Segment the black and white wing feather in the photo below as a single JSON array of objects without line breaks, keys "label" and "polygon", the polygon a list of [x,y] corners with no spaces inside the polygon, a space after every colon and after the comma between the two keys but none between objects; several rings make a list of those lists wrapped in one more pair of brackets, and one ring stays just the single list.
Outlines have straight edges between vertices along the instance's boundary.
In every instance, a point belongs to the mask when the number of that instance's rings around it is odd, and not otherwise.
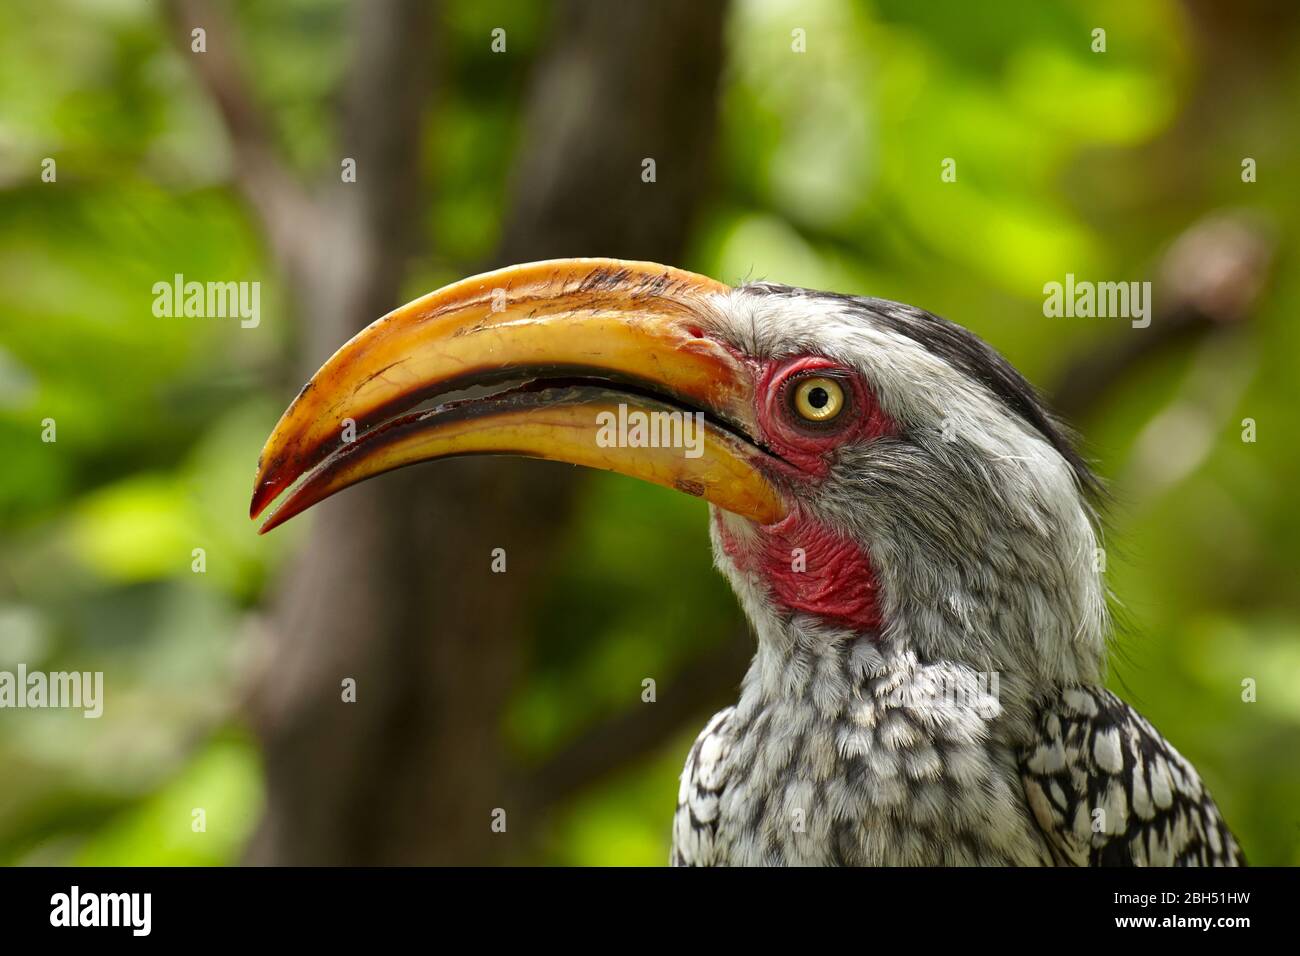
[{"label": "black and white wing feather", "polygon": [[1072,687],[1042,707],[1037,722],[1039,740],[1021,754],[1022,779],[1032,812],[1062,865],[1087,866],[1245,866],[1243,854],[1193,767],[1134,709],[1103,688]]},{"label": "black and white wing feather", "polygon": [[718,842],[719,804],[725,782],[725,764],[730,745],[728,722],[735,708],[729,707],[714,715],[691,748],[682,773],[673,827],[671,862],[672,866],[712,866],[724,863]]}]

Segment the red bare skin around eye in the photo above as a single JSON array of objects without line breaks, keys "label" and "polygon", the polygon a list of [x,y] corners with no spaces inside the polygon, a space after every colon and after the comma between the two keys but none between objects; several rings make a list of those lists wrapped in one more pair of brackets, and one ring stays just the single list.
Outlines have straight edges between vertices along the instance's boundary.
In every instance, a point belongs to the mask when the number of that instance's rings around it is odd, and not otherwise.
[{"label": "red bare skin around eye", "polygon": [[[774,600],[787,611],[810,613],[832,624],[860,632],[878,632],[881,626],[878,583],[868,554],[860,546],[823,525],[796,507],[788,516],[775,524],[758,527],[756,542],[744,546],[729,533],[721,519],[717,524],[725,552],[741,570],[758,574],[768,583]],[[768,364],[759,374],[757,419],[762,430],[761,439],[789,465],[781,468],[788,481],[817,483],[827,477],[829,452],[844,443],[863,443],[874,438],[897,433],[897,427],[880,408],[858,374],[818,355]],[[783,387],[792,376],[827,373],[844,385],[849,402],[848,419],[827,430],[804,429],[795,423]]]},{"label": "red bare skin around eye", "polygon": [[[897,432],[897,427],[881,409],[857,373],[847,370],[832,360],[819,356],[809,356],[786,361],[769,363],[762,372],[756,388],[758,422],[763,432],[763,438],[775,452],[802,472],[821,478],[828,473],[828,454],[840,445],[858,443]],[[826,373],[844,386],[849,407],[843,412],[848,418],[829,429],[803,428],[794,422],[785,390],[793,378]]]}]

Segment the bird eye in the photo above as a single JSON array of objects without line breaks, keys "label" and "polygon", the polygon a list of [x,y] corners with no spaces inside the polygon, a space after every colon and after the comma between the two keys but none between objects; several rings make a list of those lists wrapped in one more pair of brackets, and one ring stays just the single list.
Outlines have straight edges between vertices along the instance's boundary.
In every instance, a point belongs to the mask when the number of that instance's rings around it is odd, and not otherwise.
[{"label": "bird eye", "polygon": [[840,414],[845,404],[845,395],[842,385],[834,379],[823,376],[813,376],[802,379],[795,383],[792,395],[792,401],[795,412],[805,421],[815,424],[822,424],[830,422]]}]

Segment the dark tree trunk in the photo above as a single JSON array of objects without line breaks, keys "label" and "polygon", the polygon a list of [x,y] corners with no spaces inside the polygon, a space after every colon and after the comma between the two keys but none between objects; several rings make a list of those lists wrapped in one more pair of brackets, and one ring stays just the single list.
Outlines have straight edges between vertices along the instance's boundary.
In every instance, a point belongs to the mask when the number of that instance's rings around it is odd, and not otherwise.
[{"label": "dark tree trunk", "polygon": [[[315,510],[310,541],[287,579],[269,627],[271,646],[252,709],[265,752],[268,803],[249,861],[293,864],[482,863],[523,854],[536,802],[517,778],[500,736],[502,710],[518,679],[527,623],[521,615],[567,515],[577,479],[573,469],[533,462],[465,460],[406,470],[350,490]],[[723,4],[696,0],[619,4],[582,0],[557,9],[552,44],[533,81],[498,261],[504,263],[573,255],[599,255],[678,262],[708,175],[722,57]],[[358,181],[318,213],[313,249],[299,270],[287,266],[299,299],[308,374],[348,336],[397,304],[401,269],[413,250],[419,142],[430,45],[424,3],[368,3],[357,20],[359,48],[342,153],[358,159]],[[508,573],[490,573],[491,550],[506,549]],[[507,834],[492,833],[493,809],[507,811]],[[357,680],[357,703],[342,702],[341,681]],[[657,182],[642,182],[642,160],[655,160]]]}]

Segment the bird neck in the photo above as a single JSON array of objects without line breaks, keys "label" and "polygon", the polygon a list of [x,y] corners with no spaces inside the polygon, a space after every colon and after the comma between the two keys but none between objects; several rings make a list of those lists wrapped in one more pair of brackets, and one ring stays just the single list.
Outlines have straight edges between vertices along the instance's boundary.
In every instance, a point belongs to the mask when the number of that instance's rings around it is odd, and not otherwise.
[{"label": "bird neck", "polygon": [[[715,509],[710,523],[716,565],[728,579],[757,635],[759,668],[775,675],[782,668],[801,669],[808,652],[819,645],[843,653],[860,644],[875,646],[881,655],[878,665],[903,674],[915,663],[951,665],[978,680],[999,680],[1001,697],[1016,710],[1029,706],[1032,698],[1056,686],[1101,681],[1108,622],[1101,581],[1090,560],[1095,544],[1089,524],[1080,522],[1079,541],[1062,537],[1034,548],[1016,547],[1014,542],[990,542],[989,553],[972,553],[962,562],[908,562],[892,550],[893,563],[874,560],[865,545],[830,532],[797,510],[775,525],[762,526]],[[1007,553],[1018,556],[1013,563],[1002,559]]]}]

